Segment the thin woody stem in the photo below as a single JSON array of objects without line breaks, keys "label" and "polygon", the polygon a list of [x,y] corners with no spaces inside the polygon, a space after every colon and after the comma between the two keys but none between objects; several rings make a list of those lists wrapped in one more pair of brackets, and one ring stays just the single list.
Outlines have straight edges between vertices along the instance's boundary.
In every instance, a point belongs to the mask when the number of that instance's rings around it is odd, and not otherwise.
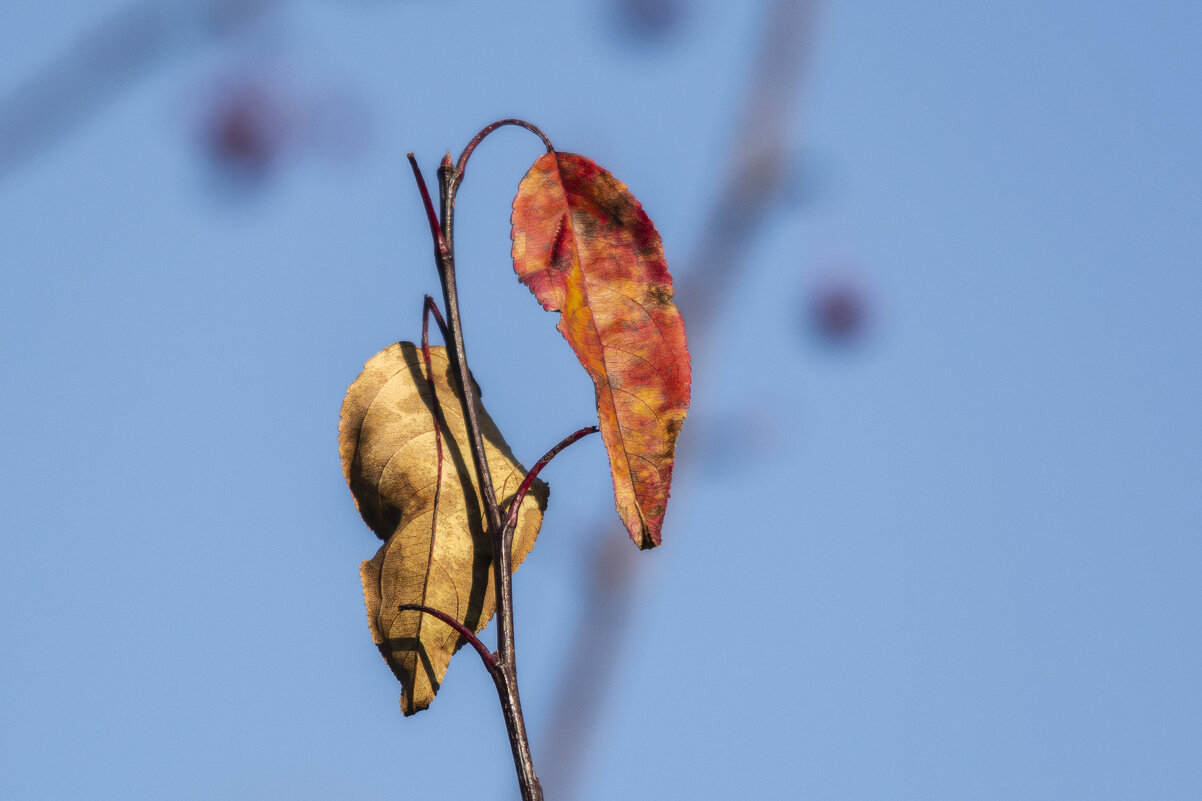
[{"label": "thin woody stem", "polygon": [[[435,214],[426,184],[413,154],[408,156],[430,221],[440,279],[443,288],[450,339],[447,343],[448,356],[459,379],[464,416],[467,424],[472,453],[487,514],[489,530],[499,530],[501,525],[500,513],[485,453],[477,409],[478,402],[475,389],[468,370],[459,312],[450,229],[450,217],[445,206],[445,182],[443,191],[444,213],[441,227]],[[440,168],[440,179],[446,171]]]},{"label": "thin woody stem", "polygon": [[542,801],[543,795],[534,767],[518,693],[513,627],[512,554],[507,544],[499,505],[487,461],[477,410],[478,399],[468,368],[460,317],[454,267],[453,234],[454,197],[461,177],[447,154],[439,168],[440,214],[436,215],[423,177],[414,157],[410,153],[409,158],[431,226],[436,260],[447,313],[447,349],[449,360],[459,379],[460,397],[481,495],[487,518],[487,530],[492,542],[494,583],[498,624],[498,644],[495,663],[490,669],[503,712],[523,801]]}]

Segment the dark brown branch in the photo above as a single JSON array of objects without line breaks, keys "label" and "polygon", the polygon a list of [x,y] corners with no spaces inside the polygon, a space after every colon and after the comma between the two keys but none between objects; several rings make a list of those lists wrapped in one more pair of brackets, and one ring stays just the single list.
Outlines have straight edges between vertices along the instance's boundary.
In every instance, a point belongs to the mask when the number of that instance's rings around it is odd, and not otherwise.
[{"label": "dark brown branch", "polygon": [[[475,415],[475,397],[464,351],[455,280],[453,255],[447,255],[440,270],[454,349],[464,392],[465,414],[470,403],[472,411],[467,420],[482,491],[488,513],[493,550],[493,566],[498,636],[497,653],[499,664],[493,675],[508,734],[523,801],[542,801],[543,793],[534,766],[518,690],[514,628],[512,584],[512,553],[506,542],[499,505],[488,468],[479,425]],[[455,195],[461,176],[451,163],[448,155],[439,167],[441,221],[443,238],[453,254],[453,224]]]},{"label": "dark brown branch", "polygon": [[443,212],[442,225],[434,211],[429,192],[413,153],[408,155],[430,223],[437,265],[447,311],[447,326],[449,337],[447,344],[448,357],[459,379],[464,416],[467,425],[472,454],[480,485],[482,497],[487,513],[489,530],[500,532],[501,518],[485,453],[477,411],[478,401],[475,388],[468,369],[459,311],[454,261],[450,230],[451,211],[446,201],[447,187],[445,167],[439,170]]},{"label": "dark brown branch", "polygon": [[503,712],[523,801],[542,801],[543,795],[534,767],[518,691],[513,625],[512,574],[512,553],[506,542],[500,509],[487,461],[479,418],[477,394],[468,369],[456,287],[453,239],[454,197],[460,178],[448,155],[439,167],[440,215],[435,215],[428,190],[415,158],[410,154],[409,158],[430,223],[436,260],[447,313],[447,354],[459,381],[459,396],[468,430],[468,436],[481,494],[487,517],[487,530],[493,546],[493,567],[498,633],[496,664],[490,669]]}]

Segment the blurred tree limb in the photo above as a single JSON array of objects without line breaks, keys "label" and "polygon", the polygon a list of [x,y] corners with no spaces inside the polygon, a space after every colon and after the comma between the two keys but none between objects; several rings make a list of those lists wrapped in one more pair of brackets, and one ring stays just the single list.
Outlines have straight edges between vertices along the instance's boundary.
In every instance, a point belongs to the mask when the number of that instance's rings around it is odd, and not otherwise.
[{"label": "blurred tree limb", "polygon": [[157,66],[211,40],[223,38],[261,18],[282,0],[138,0],[109,14],[74,43],[0,97],[0,181],[48,151],[113,102]]},{"label": "blurred tree limb", "polygon": [[[705,363],[720,302],[745,269],[743,254],[780,199],[797,153],[796,112],[806,63],[811,52],[818,0],[770,0],[765,13],[763,32],[731,142],[726,173],[713,194],[707,222],[676,285],[675,297],[683,312],[695,365]],[[584,755],[621,654],[621,643],[635,605],[641,563],[633,550],[612,524],[597,522],[583,603],[545,735],[540,763],[544,766],[542,780],[550,798],[569,799],[576,794]],[[682,438],[682,450],[687,452],[696,432]],[[687,470],[687,455],[678,462]]]}]

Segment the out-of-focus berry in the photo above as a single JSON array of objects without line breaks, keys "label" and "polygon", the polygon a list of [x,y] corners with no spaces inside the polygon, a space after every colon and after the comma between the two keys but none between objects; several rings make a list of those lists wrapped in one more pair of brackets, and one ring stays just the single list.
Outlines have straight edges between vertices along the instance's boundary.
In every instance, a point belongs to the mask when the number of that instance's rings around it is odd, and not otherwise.
[{"label": "out-of-focus berry", "polygon": [[268,86],[253,82],[230,85],[214,99],[203,133],[203,144],[209,158],[221,171],[245,178],[262,178],[273,170],[292,141],[293,135],[285,102]]},{"label": "out-of-focus berry", "polygon": [[810,328],[824,341],[834,344],[846,344],[860,339],[864,334],[868,324],[869,306],[864,290],[858,282],[846,277],[824,279],[811,290],[807,303],[807,315]]},{"label": "out-of-focus berry", "polygon": [[621,33],[630,38],[645,41],[661,40],[675,32],[683,19],[684,11],[682,0],[611,0],[614,8],[613,13]]}]

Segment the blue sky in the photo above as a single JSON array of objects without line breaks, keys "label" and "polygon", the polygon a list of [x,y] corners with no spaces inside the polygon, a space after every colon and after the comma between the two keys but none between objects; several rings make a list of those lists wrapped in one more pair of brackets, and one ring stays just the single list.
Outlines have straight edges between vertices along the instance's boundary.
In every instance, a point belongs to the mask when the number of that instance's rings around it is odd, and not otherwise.
[{"label": "blue sky", "polygon": [[[586,748],[576,798],[1197,799],[1202,793],[1202,256],[1201,7],[1194,3],[982,4],[827,2],[792,114],[791,177],[732,267],[739,271],[706,327],[662,548],[636,556],[629,615]],[[216,41],[183,24],[167,55],[39,153],[0,176],[0,532],[0,796],[25,799],[508,798],[517,789],[494,689],[472,652],[458,654],[431,709],[407,720],[397,710],[398,687],[370,641],[356,569],[378,546],[355,512],[339,469],[335,432],[342,393],[367,359],[392,341],[419,337],[421,296],[437,288],[425,220],[404,157],[413,150],[428,170],[491,120],[518,115],[538,124],[562,150],[586,153],[628,183],[656,222],[682,284],[736,145],[731,142],[766,4],[690,3],[665,39],[624,40],[608,3],[280,2],[257,23]],[[595,415],[589,379],[509,265],[509,201],[539,142],[506,129],[477,150],[457,208],[457,249],[469,356],[490,413],[526,462]],[[523,702],[539,763],[591,567],[612,503],[600,442],[585,440],[548,468],[552,502],[538,544],[515,580]],[[1,97],[118,9],[118,2],[8,0],[0,14]],[[262,84],[282,110],[280,156],[259,173],[230,178],[206,156],[204,132],[224,90]],[[805,314],[812,287],[831,274],[858,282],[871,310],[861,340],[835,347],[813,335]]]}]

